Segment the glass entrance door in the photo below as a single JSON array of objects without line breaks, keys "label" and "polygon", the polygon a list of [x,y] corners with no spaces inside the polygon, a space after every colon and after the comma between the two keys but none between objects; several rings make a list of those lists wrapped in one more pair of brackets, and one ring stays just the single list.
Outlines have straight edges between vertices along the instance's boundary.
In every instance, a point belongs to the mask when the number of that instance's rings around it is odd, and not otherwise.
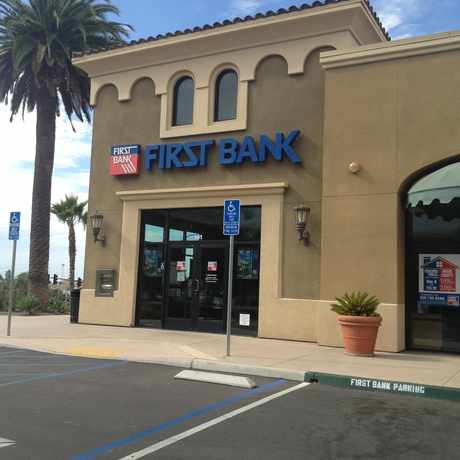
[{"label": "glass entrance door", "polygon": [[164,271],[165,267],[164,260],[164,249],[162,245],[145,243],[141,255],[141,267],[139,279],[139,290],[137,316],[137,324],[144,327],[148,327],[161,328],[162,318],[162,313],[164,297],[163,293],[164,289]]},{"label": "glass entrance door", "polygon": [[200,247],[199,290],[197,301],[197,307],[196,328],[201,331],[216,332],[221,332],[225,329],[226,317],[227,281],[226,250],[226,246],[213,246],[203,245]]},{"label": "glass entrance door", "polygon": [[166,328],[215,332],[224,331],[226,287],[226,245],[207,245],[198,243],[193,245],[171,246],[169,250],[168,265],[168,275],[167,300],[165,324]]},{"label": "glass entrance door", "polygon": [[167,262],[167,302],[165,322],[165,327],[173,329],[192,329],[194,320],[196,316],[196,297],[199,292],[198,261],[197,252],[194,245],[188,246],[171,246],[169,249],[169,254]]},{"label": "glass entrance door", "polygon": [[[162,210],[146,210],[142,212],[140,242],[136,326],[215,332],[226,332],[226,318],[229,250],[229,240],[222,233],[223,207]],[[241,207],[241,233],[235,240],[234,267],[232,334],[257,335],[259,287],[259,267],[261,208],[256,206]]]}]

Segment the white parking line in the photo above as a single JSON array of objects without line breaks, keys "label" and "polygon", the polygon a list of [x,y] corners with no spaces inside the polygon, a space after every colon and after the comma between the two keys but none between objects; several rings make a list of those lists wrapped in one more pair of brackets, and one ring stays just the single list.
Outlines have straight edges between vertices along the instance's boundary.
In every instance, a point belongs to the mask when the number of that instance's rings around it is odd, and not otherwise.
[{"label": "white parking line", "polygon": [[273,400],[306,387],[310,385],[310,383],[302,383],[271,395],[223,415],[204,423],[184,432],[152,445],[146,448],[119,459],[122,460],[137,460],[178,442],[193,435],[216,425],[236,416],[263,405]]},{"label": "white parking line", "polygon": [[3,448],[12,446],[16,444],[15,441],[9,440],[10,439],[0,438],[0,449]]}]

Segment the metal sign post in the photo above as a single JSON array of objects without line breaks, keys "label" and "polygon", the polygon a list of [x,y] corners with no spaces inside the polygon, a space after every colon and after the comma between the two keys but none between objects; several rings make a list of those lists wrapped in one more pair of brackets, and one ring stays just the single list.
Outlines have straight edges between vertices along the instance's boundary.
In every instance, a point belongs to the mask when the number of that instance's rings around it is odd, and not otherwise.
[{"label": "metal sign post", "polygon": [[14,288],[15,271],[16,259],[17,241],[19,240],[20,224],[20,218],[21,216],[19,212],[11,212],[10,215],[9,236],[9,240],[13,242],[13,248],[12,263],[10,280],[9,287],[9,296],[8,315],[7,332],[7,336],[11,336],[11,323],[13,306]]},{"label": "metal sign post", "polygon": [[230,236],[229,259],[228,289],[227,306],[227,356],[230,356],[231,350],[231,331],[232,309],[233,277],[234,243],[234,239],[240,232],[240,200],[226,200],[224,204],[224,219],[223,232],[225,236]]}]

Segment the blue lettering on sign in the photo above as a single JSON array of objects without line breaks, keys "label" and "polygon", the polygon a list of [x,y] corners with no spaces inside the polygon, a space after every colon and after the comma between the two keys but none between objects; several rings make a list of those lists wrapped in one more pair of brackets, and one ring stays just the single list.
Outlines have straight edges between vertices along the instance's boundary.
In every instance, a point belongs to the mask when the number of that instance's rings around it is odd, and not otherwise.
[{"label": "blue lettering on sign", "polygon": [[246,136],[241,143],[231,137],[219,141],[211,140],[198,141],[182,144],[163,144],[149,145],[145,148],[144,165],[147,172],[156,169],[174,169],[204,167],[208,165],[209,149],[216,144],[218,151],[218,160],[220,165],[224,166],[251,163],[257,164],[265,162],[270,157],[277,161],[288,159],[294,164],[301,164],[302,160],[295,150],[294,145],[300,134],[300,130],[293,130],[286,136],[282,133],[276,133],[274,141],[266,135],[260,136],[258,144],[252,136]]}]

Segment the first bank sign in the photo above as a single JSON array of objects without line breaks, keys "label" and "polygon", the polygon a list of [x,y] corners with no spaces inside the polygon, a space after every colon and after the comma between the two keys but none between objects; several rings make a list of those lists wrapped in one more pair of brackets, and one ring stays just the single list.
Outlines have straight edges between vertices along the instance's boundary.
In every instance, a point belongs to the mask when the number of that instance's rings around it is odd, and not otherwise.
[{"label": "first bank sign", "polygon": [[[162,170],[204,167],[208,165],[211,148],[217,145],[218,163],[223,166],[238,165],[248,162],[258,164],[266,162],[267,158],[271,157],[278,161],[288,159],[294,164],[302,164],[301,159],[294,149],[294,144],[300,134],[300,130],[293,130],[287,135],[278,132],[273,139],[266,135],[261,135],[258,143],[252,136],[246,136],[241,143],[232,138],[218,140],[208,140],[191,142],[182,144],[167,144],[147,145],[144,150],[144,168],[149,172],[156,168]],[[140,171],[140,163],[141,145],[118,145],[112,147],[110,159],[110,175],[117,176],[138,175]]]}]

